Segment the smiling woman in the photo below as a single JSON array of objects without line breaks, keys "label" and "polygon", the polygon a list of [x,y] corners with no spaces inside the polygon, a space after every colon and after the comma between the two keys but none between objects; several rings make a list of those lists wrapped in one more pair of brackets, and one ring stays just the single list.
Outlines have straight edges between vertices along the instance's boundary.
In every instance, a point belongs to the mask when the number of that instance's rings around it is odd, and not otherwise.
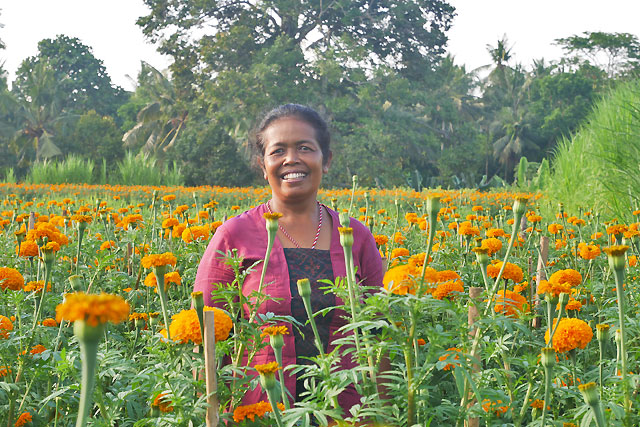
[{"label": "smiling woman", "polygon": [[[333,294],[327,294],[320,289],[319,280],[346,276],[346,272],[343,250],[340,244],[338,213],[318,202],[317,195],[323,175],[327,173],[331,164],[330,137],[327,124],[316,111],[308,107],[295,104],[286,104],[268,113],[256,129],[254,143],[257,150],[257,162],[272,191],[271,200],[227,221],[217,229],[200,263],[194,290],[203,292],[206,305],[212,305],[212,297],[216,292],[216,284],[233,282],[234,273],[218,255],[235,248],[243,258],[243,265],[250,266],[264,257],[267,240],[264,213],[282,212],[275,242],[265,276],[266,291],[274,300],[268,301],[259,308],[259,313],[271,312],[283,316],[291,316],[305,326],[301,328],[288,327],[292,334],[284,336],[283,365],[307,364],[310,357],[318,354],[303,303],[297,287],[298,279],[309,279],[311,286],[311,303],[313,313],[342,304]],[[367,228],[353,218],[348,225],[353,229],[354,241],[352,249],[358,283],[364,286],[381,286],[383,273],[381,259],[373,237]],[[333,310],[326,315],[317,317],[316,322],[324,350],[328,353],[335,349],[334,342],[343,336],[338,330],[345,325],[346,312]],[[285,384],[293,400],[297,400],[305,390],[303,383],[285,369]],[[242,289],[243,295],[249,295],[259,288],[261,266],[247,276]],[[340,407],[346,411],[360,400],[354,388],[350,386],[338,398]],[[246,393],[243,404],[251,404],[267,399],[260,387]],[[252,364],[270,363],[276,359],[268,346],[254,358]],[[341,363],[341,369],[351,369],[356,365],[350,357],[344,357]]]}]

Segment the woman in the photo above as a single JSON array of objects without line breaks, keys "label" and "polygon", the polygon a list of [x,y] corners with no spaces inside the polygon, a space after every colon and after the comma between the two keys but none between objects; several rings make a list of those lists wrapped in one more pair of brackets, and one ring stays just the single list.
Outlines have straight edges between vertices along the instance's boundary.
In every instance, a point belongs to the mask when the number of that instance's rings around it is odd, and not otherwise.
[{"label": "woman", "polygon": [[[340,304],[335,295],[326,295],[318,287],[317,280],[345,277],[345,265],[343,251],[339,241],[339,215],[316,200],[323,175],[327,173],[331,164],[330,137],[326,122],[311,108],[295,104],[288,104],[276,108],[267,114],[258,127],[255,139],[259,165],[272,191],[272,200],[227,221],[217,229],[200,263],[196,277],[195,290],[203,292],[206,305],[212,305],[210,293],[215,292],[215,283],[230,283],[234,277],[233,272],[221,261],[219,251],[226,253],[235,247],[244,259],[244,265],[251,265],[264,257],[267,241],[264,213],[279,212],[283,214],[279,221],[279,227],[264,281],[267,285],[264,292],[275,299],[262,304],[258,312],[292,316],[303,324],[308,320],[297,288],[297,279],[310,278],[312,289],[311,299],[313,312]],[[351,219],[354,236],[353,251],[357,280],[366,286],[381,286],[383,275],[381,259],[373,238],[368,229],[356,220]],[[306,358],[317,354],[311,329],[307,324],[307,330],[303,330],[304,339],[297,329],[289,327],[291,334],[284,336],[283,365],[306,363]],[[336,331],[345,324],[345,312],[332,310],[329,315],[316,318],[320,335],[327,352],[333,351],[333,341],[343,336]],[[346,411],[360,400],[353,386],[338,397],[339,405]],[[242,290],[245,296],[258,289],[261,265],[246,278]],[[285,383],[292,396],[297,397],[304,391],[302,382],[285,373]],[[259,387],[246,393],[243,403],[248,404],[267,399],[265,393]],[[268,346],[256,355],[253,364],[264,364],[275,360],[272,349]],[[350,357],[345,357],[342,363],[343,370],[355,367]]]}]

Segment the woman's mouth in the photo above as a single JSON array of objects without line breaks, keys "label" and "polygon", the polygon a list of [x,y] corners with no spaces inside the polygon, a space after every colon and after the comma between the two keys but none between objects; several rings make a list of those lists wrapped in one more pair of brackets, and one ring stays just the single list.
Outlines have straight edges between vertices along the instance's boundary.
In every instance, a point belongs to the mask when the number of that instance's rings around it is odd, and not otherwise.
[{"label": "woman's mouth", "polygon": [[288,181],[294,181],[302,179],[306,177],[308,173],[298,172],[291,172],[284,174],[282,177],[283,180]]}]

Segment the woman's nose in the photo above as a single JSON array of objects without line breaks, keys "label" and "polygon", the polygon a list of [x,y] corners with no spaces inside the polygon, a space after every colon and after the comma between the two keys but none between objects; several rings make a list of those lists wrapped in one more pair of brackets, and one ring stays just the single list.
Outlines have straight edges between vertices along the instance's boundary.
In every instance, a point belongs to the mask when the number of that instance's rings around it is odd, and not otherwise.
[{"label": "woman's nose", "polygon": [[286,151],[285,162],[283,163],[288,164],[294,164],[298,162],[299,161],[298,152],[296,149],[290,149]]}]

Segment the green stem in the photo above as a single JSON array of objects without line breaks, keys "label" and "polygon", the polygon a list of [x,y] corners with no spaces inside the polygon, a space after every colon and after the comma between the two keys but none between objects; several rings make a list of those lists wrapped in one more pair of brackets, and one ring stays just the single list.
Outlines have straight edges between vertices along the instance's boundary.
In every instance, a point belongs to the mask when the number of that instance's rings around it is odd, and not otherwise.
[{"label": "green stem", "polygon": [[552,389],[553,367],[548,367],[550,368],[545,368],[545,391],[542,412],[542,421],[541,426],[546,426],[546,422],[547,412],[546,408],[549,406]]},{"label": "green stem", "polygon": [[83,340],[79,340],[82,362],[82,378],[80,402],[78,412],[78,417],[76,423],[76,427],[83,427],[87,424],[89,410],[92,403],[92,394],[95,380],[94,373],[96,365],[98,345],[99,345],[99,340]]},{"label": "green stem", "polygon": [[623,287],[624,277],[624,269],[615,269],[616,293],[617,293],[620,336],[620,355],[622,375],[622,383],[624,396],[625,424],[629,423],[629,418],[631,414],[631,402],[628,378],[627,355],[625,335],[625,295]]},{"label": "green stem", "polygon": [[413,378],[413,368],[412,351],[408,348],[410,344],[404,344],[404,354],[407,373],[407,426],[411,426],[415,425],[415,414],[416,410],[415,401],[415,394]]}]

